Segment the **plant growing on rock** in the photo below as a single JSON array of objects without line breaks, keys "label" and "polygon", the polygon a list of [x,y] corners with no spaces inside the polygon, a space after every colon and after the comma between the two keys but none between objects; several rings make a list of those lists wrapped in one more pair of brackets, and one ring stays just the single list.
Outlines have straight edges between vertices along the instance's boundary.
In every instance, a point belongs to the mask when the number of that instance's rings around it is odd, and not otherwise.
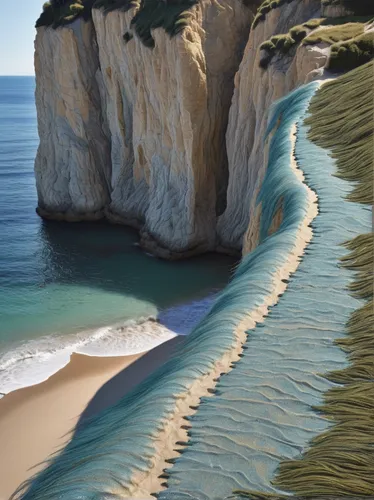
[{"label": "plant growing on rock", "polygon": [[261,22],[265,20],[266,16],[266,14],[270,12],[272,10],[282,6],[282,5],[290,3],[295,0],[265,0],[261,5],[259,8],[252,24],[252,29],[253,29]]},{"label": "plant growing on rock", "polygon": [[338,71],[344,71],[353,69],[366,63],[374,59],[374,33],[370,32],[357,37],[348,41],[332,45],[330,57],[327,67],[331,70]]},{"label": "plant growing on rock", "polygon": [[94,0],[51,0],[50,2],[46,2],[43,7],[43,11],[36,23],[36,28],[44,26],[50,26],[55,29],[61,26],[68,24],[81,17],[85,20],[91,19],[91,12]]},{"label": "plant growing on rock", "polygon": [[348,40],[357,36],[363,33],[364,29],[364,24],[360,23],[349,23],[342,25],[338,26],[334,26],[327,28],[318,30],[310,34],[303,42],[305,45],[309,45],[321,43],[331,44],[342,41]]},{"label": "plant growing on rock", "polygon": [[[349,59],[347,62],[347,69],[351,69],[367,62],[371,59],[369,55],[371,49],[368,40],[372,35],[368,34],[360,44],[362,50],[355,44],[347,43],[350,48],[350,56],[346,51],[348,47],[335,44],[355,39],[364,33],[365,25],[371,18],[367,16],[348,16],[334,19],[324,18],[312,19],[300,25],[291,28],[287,34],[277,35],[262,43],[260,48],[263,52],[261,56],[259,64],[263,69],[267,68],[276,53],[287,54],[292,47],[297,46],[300,42],[304,45],[311,45],[321,43],[325,43],[333,46],[331,59],[337,59],[337,54],[340,46],[340,59],[346,54]],[[327,28],[320,29],[316,29],[324,26]],[[355,65],[353,62],[354,58],[356,61]],[[332,61],[332,65],[336,64]]]}]

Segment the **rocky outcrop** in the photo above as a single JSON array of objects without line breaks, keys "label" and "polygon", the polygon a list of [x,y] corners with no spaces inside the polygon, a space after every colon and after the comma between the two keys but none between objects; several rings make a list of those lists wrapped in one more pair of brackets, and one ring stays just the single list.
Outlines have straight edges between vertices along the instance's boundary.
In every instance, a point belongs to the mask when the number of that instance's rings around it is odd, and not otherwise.
[{"label": "rocky outcrop", "polygon": [[126,11],[116,10],[106,13],[98,9],[93,9],[93,22],[76,21],[69,26],[56,29],[39,28],[36,43],[37,103],[40,137],[40,145],[36,162],[36,172],[39,200],[39,213],[44,216],[72,220],[105,216],[112,221],[131,225],[141,229],[141,245],[168,259],[214,249],[216,218],[225,209],[228,172],[225,135],[236,70],[239,65],[255,10],[247,7],[239,0],[203,0],[190,10],[190,22],[183,32],[172,38],[162,28],[151,31],[156,45],[151,50],[134,34],[125,40],[123,36],[132,32],[131,22],[139,6]]},{"label": "rocky outcrop", "polygon": [[303,0],[298,2],[295,1],[272,10],[266,16],[265,21],[259,23],[250,35],[240,67],[235,79],[235,90],[230,112],[226,138],[229,167],[229,181],[227,197],[227,209],[218,221],[218,231],[219,243],[222,249],[233,248],[239,250],[243,248],[244,254],[256,246],[258,239],[258,224],[261,207],[257,207],[257,196],[265,174],[266,154],[264,139],[269,110],[273,102],[282,97],[298,86],[322,75],[319,69],[324,66],[328,55],[319,46],[299,46],[296,52],[293,48],[289,54],[274,57],[267,69],[262,69],[259,64],[261,53],[260,46],[262,42],[277,34],[287,33],[292,27],[312,18],[320,16],[320,0]]},{"label": "rocky outcrop", "polygon": [[152,51],[135,35],[125,44],[122,38],[123,34],[131,32],[131,21],[136,11],[113,11],[106,14],[99,10],[94,10],[93,14],[99,49],[103,101],[112,149],[111,201],[107,213],[109,218],[142,227],[141,244],[157,254],[167,257],[183,256],[215,248],[216,211],[222,212],[225,205],[227,178],[227,159],[225,141],[228,114],[233,91],[233,81],[248,34],[253,13],[238,0],[204,0],[191,10],[189,26],[173,39],[162,29],[153,30],[155,46]]},{"label": "rocky outcrop", "polygon": [[[257,245],[261,207],[256,201],[265,174],[268,143],[264,142],[268,114],[272,103],[302,84],[321,77],[329,52],[328,46],[295,44],[287,53],[275,53],[266,69],[259,64],[263,57],[262,42],[277,34],[285,34],[293,27],[321,14],[321,0],[293,0],[271,9],[248,36],[250,24],[260,0],[244,3],[239,0],[202,0],[189,10],[189,25],[176,36],[170,37],[162,27],[151,31],[155,48],[147,47],[133,30],[132,21],[141,6],[135,3],[129,11],[93,9],[93,20],[86,23],[80,20],[59,29],[39,28],[36,41],[37,101],[40,141],[35,167],[39,199],[39,212],[42,216],[68,220],[95,219],[104,216],[112,222],[126,224],[140,229],[141,246],[164,258],[179,258],[215,249],[230,253],[248,252]],[[272,229],[277,229],[282,219],[282,208],[279,207]]]},{"label": "rocky outcrop", "polygon": [[40,143],[35,164],[35,170],[38,195],[38,210],[41,215],[63,220],[86,220],[101,218],[105,207],[109,201],[110,161],[110,151],[108,139],[103,132],[99,90],[95,77],[99,66],[93,23],[78,20],[63,29],[38,28],[35,44],[36,95]]}]

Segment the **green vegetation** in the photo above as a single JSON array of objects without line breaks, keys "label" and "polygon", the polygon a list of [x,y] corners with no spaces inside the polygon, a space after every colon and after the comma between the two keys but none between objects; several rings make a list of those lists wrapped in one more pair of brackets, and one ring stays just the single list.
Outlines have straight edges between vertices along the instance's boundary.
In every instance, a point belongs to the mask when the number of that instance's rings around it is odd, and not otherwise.
[{"label": "green vegetation", "polygon": [[155,44],[154,40],[152,36],[151,30],[158,28],[163,28],[171,37],[181,32],[189,23],[191,16],[190,9],[199,2],[196,0],[181,0],[170,3],[165,2],[161,0],[143,0],[140,8],[132,20],[131,24],[134,28],[136,33],[145,45],[152,48]]},{"label": "green vegetation", "polygon": [[[324,403],[318,410],[331,419],[334,425],[311,441],[309,450],[300,459],[281,462],[274,486],[305,498],[333,495],[365,496],[374,494],[373,428],[374,398],[374,290],[372,265],[374,258],[374,233],[359,236],[345,244],[350,253],[341,259],[341,265],[355,272],[355,278],[349,288],[353,296],[365,300],[365,305],[352,313],[346,327],[347,336],[337,341],[338,345],[347,352],[350,364],[347,368],[328,374],[329,379],[342,385],[331,389],[325,394]],[[337,176],[356,185],[347,199],[369,205],[373,204],[373,160],[374,118],[373,62],[364,65],[324,85],[313,98],[309,109],[311,113],[306,122],[310,127],[309,138],[320,146],[329,149],[336,160]],[[284,495],[269,495],[265,493],[239,491],[240,496],[258,500],[291,498]]]},{"label": "green vegetation", "polygon": [[[199,2],[196,0],[141,0],[140,5],[138,0],[54,0],[56,1],[46,3],[43,8],[43,12],[37,22],[35,27],[50,26],[55,29],[61,26],[68,24],[82,16],[85,20],[91,19],[92,8],[103,9],[105,13],[115,10],[121,10],[126,11],[133,7],[140,7],[130,23],[139,37],[146,46],[153,48],[155,44],[152,34],[152,30],[158,28],[163,28],[171,37],[181,32],[189,23],[191,16],[190,9]],[[127,32],[122,36],[126,44],[133,38],[131,34]]]},{"label": "green vegetation", "polygon": [[303,43],[307,45],[322,43],[331,44],[342,41],[348,40],[357,36],[363,34],[364,28],[364,24],[360,23],[346,23],[348,24],[338,25],[315,31],[306,37]]},{"label": "green vegetation", "polygon": [[70,23],[79,18],[86,20],[90,19],[92,7],[94,0],[69,0],[61,1],[54,0],[56,1],[46,2],[43,6],[43,11],[36,23],[36,28],[43,26],[50,26],[55,29],[59,27]]},{"label": "green vegetation", "polygon": [[[143,43],[148,47],[153,48],[155,44],[151,30],[158,28],[162,28],[172,37],[182,31],[188,24],[191,17],[189,10],[198,3],[198,0],[142,0],[139,9],[132,20],[131,25]],[[105,12],[118,9],[127,10],[132,7],[138,5],[137,0],[96,0],[93,8],[103,8]],[[127,44],[133,38],[129,33],[125,33],[123,38]]]},{"label": "green vegetation", "polygon": [[322,0],[322,5],[326,7],[327,6],[341,6],[345,8],[345,9],[353,14],[358,15],[374,15],[374,5],[372,0]]},{"label": "green vegetation", "polygon": [[351,40],[345,42],[332,45],[330,57],[327,68],[334,71],[345,71],[350,70],[371,61],[374,57],[374,33],[370,32],[357,37]]},{"label": "green vegetation", "polygon": [[140,2],[136,0],[95,0],[93,7],[97,9],[103,9],[105,13],[115,10],[119,10],[126,11],[133,7],[138,6]]},{"label": "green vegetation", "polygon": [[267,13],[276,8],[278,8],[287,3],[290,3],[295,0],[265,0],[261,5],[259,8],[252,24],[252,29],[253,29],[261,22],[265,20],[266,16]]},{"label": "green vegetation", "polygon": [[276,53],[279,52],[284,54],[288,53],[292,46],[293,46],[297,43],[296,38],[300,41],[302,37],[307,35],[307,31],[303,32],[302,26],[293,28],[295,30],[294,34],[295,38],[292,37],[290,33],[286,34],[277,35],[272,37],[266,41],[261,44],[260,49],[266,51],[265,55],[261,58],[259,63],[262,68],[266,69],[268,65]]},{"label": "green vegetation", "polygon": [[[331,52],[331,58],[328,67],[333,70],[352,69],[371,60],[373,56],[372,34],[364,34],[365,23],[372,21],[372,16],[347,16],[339,18],[322,18],[312,19],[300,25],[294,27],[286,34],[276,35],[261,44],[260,49],[265,51],[260,60],[260,67],[266,69],[274,56],[278,53],[287,54],[291,48],[301,43],[305,45],[311,45],[319,43],[324,43],[332,45]],[[316,30],[317,27],[326,26],[324,29]],[[347,42],[345,45],[340,42]]]},{"label": "green vegetation", "polygon": [[262,43],[260,47],[261,50],[265,50],[266,54],[260,59],[260,67],[266,69],[269,64],[276,53],[280,53],[287,54],[292,47],[300,43],[309,33],[309,29],[304,24],[293,27],[287,34],[276,35],[272,37],[268,40]]},{"label": "green vegetation", "polygon": [[332,82],[325,84],[319,91],[311,106],[312,117],[306,122],[311,125],[310,138],[321,146],[332,150],[333,156],[337,162],[337,176],[356,183],[348,198],[352,201],[363,203],[370,205],[374,204],[373,189],[373,174],[372,170],[373,154],[374,105],[373,96],[373,83],[374,63],[368,63],[340,77]]}]

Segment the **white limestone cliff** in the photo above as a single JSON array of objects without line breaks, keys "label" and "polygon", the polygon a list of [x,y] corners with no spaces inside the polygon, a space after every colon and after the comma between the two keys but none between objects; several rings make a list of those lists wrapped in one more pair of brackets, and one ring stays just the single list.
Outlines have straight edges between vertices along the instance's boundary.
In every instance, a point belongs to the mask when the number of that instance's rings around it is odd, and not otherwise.
[{"label": "white limestone cliff", "polygon": [[183,32],[172,38],[161,28],[153,31],[155,49],[147,48],[136,35],[126,44],[123,38],[124,33],[132,31],[130,24],[137,8],[126,12],[118,10],[105,14],[100,10],[93,9],[93,22],[78,21],[58,29],[39,28],[36,41],[37,102],[40,144],[35,167],[39,201],[38,211],[42,216],[71,220],[105,216],[112,221],[128,224],[141,229],[141,244],[160,256],[174,258],[214,249],[216,215],[224,210],[227,181],[227,162],[225,134],[234,84],[233,80],[246,42],[254,12],[238,0],[203,0],[190,11],[191,21]]},{"label": "white limestone cliff", "polygon": [[[107,13],[94,8],[92,21],[78,21],[58,29],[38,28],[35,61],[37,80],[36,98],[40,141],[35,167],[39,202],[38,212],[41,216],[66,220],[98,219],[104,216],[113,222],[134,226],[140,230],[141,246],[164,258],[178,258],[215,249],[231,253],[248,252],[258,244],[257,232],[261,210],[256,200],[266,171],[266,148],[263,139],[271,104],[301,84],[321,77],[328,55],[327,47],[298,45],[286,54],[275,55],[266,70],[260,67],[261,43],[275,35],[286,33],[294,26],[320,15],[321,0],[301,0],[287,3],[270,11],[248,36],[253,15],[261,0],[252,0],[253,8],[246,7],[240,0],[202,0],[190,10],[190,24],[172,39],[161,27],[151,32],[156,44],[153,49],[147,48],[133,31],[131,22],[139,6],[127,11],[117,9]],[[280,211],[274,222],[274,230],[283,218]]]},{"label": "white limestone cliff", "polygon": [[35,170],[38,198],[38,211],[41,216],[64,220],[89,220],[101,218],[105,207],[109,201],[110,159],[109,142],[102,129],[102,119],[99,90],[96,80],[96,73],[99,65],[93,23],[78,20],[69,26],[55,30],[43,27],[38,29],[35,45],[36,96],[40,142],[35,164]]},{"label": "white limestone cliff", "polygon": [[227,158],[225,144],[225,134],[229,109],[233,91],[233,81],[248,34],[253,13],[238,0],[204,0],[191,9],[189,26],[180,34],[172,38],[162,29],[152,31],[156,46],[151,51],[136,35],[126,44],[121,35],[132,31],[130,23],[137,9],[126,12],[117,10],[107,13],[94,9],[93,16],[98,42],[102,84],[101,85],[107,125],[110,132],[112,162],[111,201],[107,214],[108,218],[141,227],[141,244],[159,255],[171,258],[214,249],[215,243],[216,206],[219,211],[225,202],[227,179]]},{"label": "white limestone cliff", "polygon": [[317,46],[299,46],[296,52],[292,49],[289,54],[274,57],[266,70],[262,69],[259,64],[261,55],[260,44],[277,34],[285,34],[294,26],[306,21],[313,17],[320,17],[320,0],[303,0],[283,5],[270,11],[263,22],[260,22],[250,34],[239,70],[235,78],[235,88],[226,136],[229,167],[229,182],[227,196],[227,209],[219,220],[217,230],[221,249],[242,249],[246,253],[256,246],[260,209],[257,205],[257,197],[266,169],[264,141],[263,140],[271,104],[300,85],[321,76],[319,69],[326,63],[327,55]]}]

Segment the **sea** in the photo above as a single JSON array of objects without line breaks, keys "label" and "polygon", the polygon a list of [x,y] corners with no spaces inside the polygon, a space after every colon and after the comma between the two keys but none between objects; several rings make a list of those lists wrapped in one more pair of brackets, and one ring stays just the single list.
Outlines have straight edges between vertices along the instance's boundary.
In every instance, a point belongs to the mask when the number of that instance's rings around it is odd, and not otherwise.
[{"label": "sea", "polygon": [[36,112],[34,99],[35,77],[0,77],[0,397],[14,390],[42,382],[68,363],[73,352],[98,356],[115,356],[139,353],[154,347],[176,335],[187,334],[209,310],[218,292],[229,280],[235,263],[232,258],[216,254],[209,254],[180,262],[167,262],[153,257],[139,249],[137,232],[129,228],[103,223],[71,223],[44,221],[36,215],[37,197],[33,169],[38,143]]}]

